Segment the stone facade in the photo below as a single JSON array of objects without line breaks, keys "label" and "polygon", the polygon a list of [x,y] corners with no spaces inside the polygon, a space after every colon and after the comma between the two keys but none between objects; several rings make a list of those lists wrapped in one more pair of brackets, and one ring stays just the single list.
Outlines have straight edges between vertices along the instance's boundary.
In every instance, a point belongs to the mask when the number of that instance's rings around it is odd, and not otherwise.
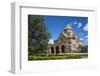
[{"label": "stone facade", "polygon": [[64,33],[63,31],[59,36],[58,39],[54,41],[54,44],[50,44],[48,47],[48,54],[57,54],[70,53],[80,53],[81,50],[80,45],[83,46],[84,45],[80,40],[78,34],[74,33],[72,29],[71,25],[68,24],[64,29]]}]

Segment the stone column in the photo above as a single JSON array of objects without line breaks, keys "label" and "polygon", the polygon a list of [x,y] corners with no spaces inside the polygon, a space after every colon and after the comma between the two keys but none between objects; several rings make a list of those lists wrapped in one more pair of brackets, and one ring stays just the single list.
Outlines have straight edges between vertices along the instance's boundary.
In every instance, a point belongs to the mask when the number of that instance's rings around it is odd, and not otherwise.
[{"label": "stone column", "polygon": [[49,49],[48,53],[51,54],[51,47],[49,47]]},{"label": "stone column", "polygon": [[62,53],[61,48],[61,46],[59,46],[59,53],[61,54]]},{"label": "stone column", "polygon": [[54,54],[56,54],[56,46],[54,46]]}]

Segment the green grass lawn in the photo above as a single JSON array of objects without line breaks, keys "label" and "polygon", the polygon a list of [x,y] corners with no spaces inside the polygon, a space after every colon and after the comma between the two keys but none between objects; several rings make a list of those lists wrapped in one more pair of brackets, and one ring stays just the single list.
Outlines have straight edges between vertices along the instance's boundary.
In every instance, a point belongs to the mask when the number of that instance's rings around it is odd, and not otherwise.
[{"label": "green grass lawn", "polygon": [[50,60],[63,59],[76,59],[87,58],[88,56],[88,54],[86,53],[82,53],[84,54],[60,54],[54,55],[42,56],[28,56],[28,60],[30,61],[35,60]]}]

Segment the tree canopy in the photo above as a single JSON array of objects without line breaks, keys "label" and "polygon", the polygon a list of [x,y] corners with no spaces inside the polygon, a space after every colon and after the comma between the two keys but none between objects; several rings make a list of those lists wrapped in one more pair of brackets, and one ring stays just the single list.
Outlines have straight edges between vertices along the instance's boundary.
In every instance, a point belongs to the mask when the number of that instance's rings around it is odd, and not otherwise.
[{"label": "tree canopy", "polygon": [[86,46],[81,46],[81,53],[88,53],[88,45]]},{"label": "tree canopy", "polygon": [[46,53],[46,52],[48,48],[48,42],[50,38],[50,33],[49,33],[45,23],[44,20],[43,16],[37,15],[28,15],[28,53],[32,55],[35,54],[33,55],[40,54]]}]

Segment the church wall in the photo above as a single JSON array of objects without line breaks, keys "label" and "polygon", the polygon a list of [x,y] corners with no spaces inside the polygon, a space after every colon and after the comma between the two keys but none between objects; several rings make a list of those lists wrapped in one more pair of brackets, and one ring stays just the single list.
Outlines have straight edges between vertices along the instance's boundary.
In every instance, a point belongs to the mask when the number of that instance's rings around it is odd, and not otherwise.
[{"label": "church wall", "polygon": [[[79,47],[80,42],[78,36],[76,40],[76,37],[77,35],[73,32],[71,26],[69,26],[65,28],[64,31],[65,32],[63,32],[59,35],[58,40],[56,40],[54,44],[49,45],[49,49],[48,50],[50,51],[49,54],[56,54],[69,53],[80,52],[81,49]],[[69,29],[68,30],[68,28],[69,28]],[[52,48],[54,49],[51,49]],[[53,52],[52,53],[52,51],[53,51]]]}]

